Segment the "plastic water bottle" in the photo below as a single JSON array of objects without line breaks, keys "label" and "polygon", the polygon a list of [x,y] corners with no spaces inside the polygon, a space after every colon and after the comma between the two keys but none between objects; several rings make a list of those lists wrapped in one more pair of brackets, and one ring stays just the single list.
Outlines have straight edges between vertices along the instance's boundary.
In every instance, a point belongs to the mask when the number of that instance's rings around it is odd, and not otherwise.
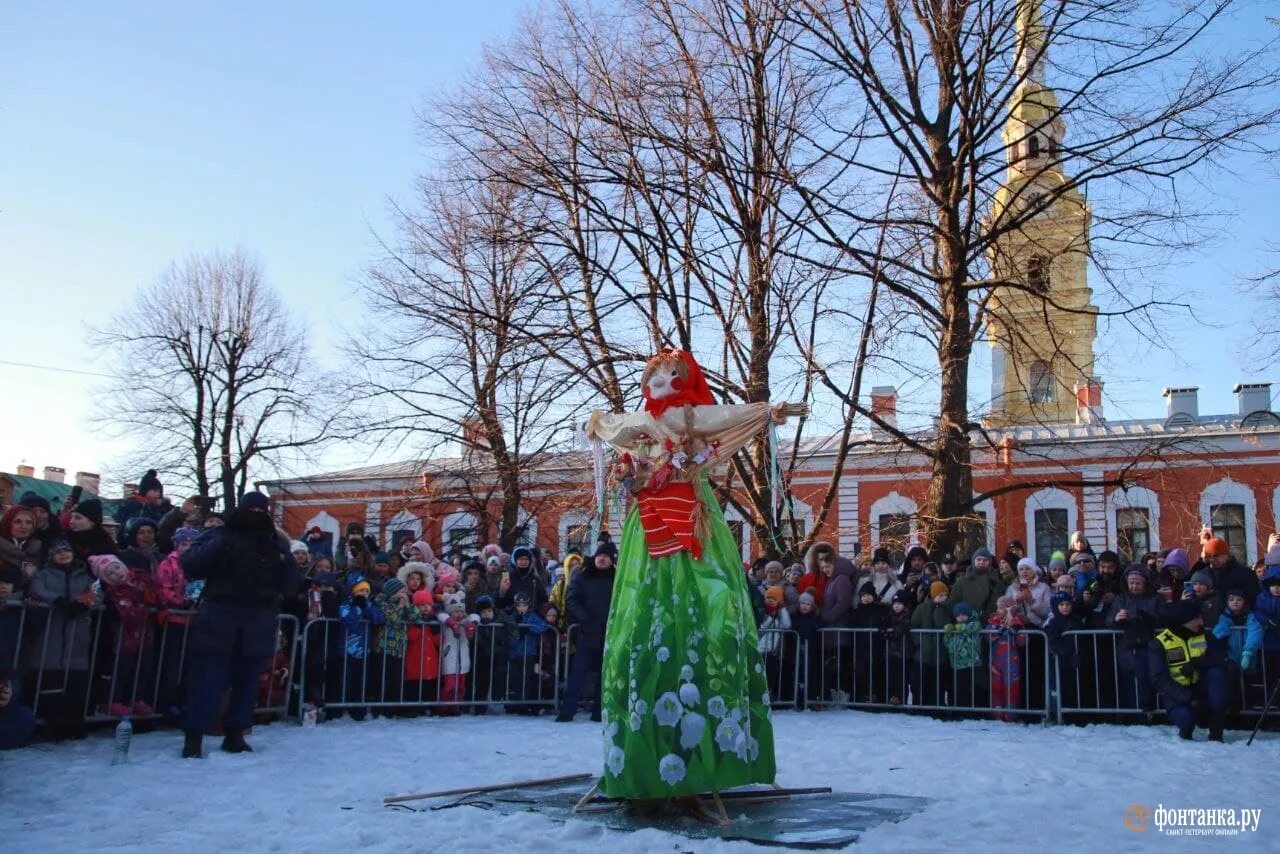
[{"label": "plastic water bottle", "polygon": [[115,732],[115,745],[112,765],[121,765],[127,762],[133,729],[129,717],[124,717],[118,725]]}]

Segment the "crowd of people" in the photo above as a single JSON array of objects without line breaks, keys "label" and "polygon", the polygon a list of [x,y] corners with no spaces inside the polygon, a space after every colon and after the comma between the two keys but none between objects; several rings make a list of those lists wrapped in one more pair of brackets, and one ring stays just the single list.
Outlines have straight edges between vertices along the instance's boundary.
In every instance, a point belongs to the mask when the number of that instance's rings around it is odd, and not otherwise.
[{"label": "crowd of people", "polygon": [[[599,685],[617,549],[604,531],[590,555],[517,547],[506,553],[496,545],[443,559],[423,540],[406,540],[387,552],[355,522],[335,548],[318,528],[292,539],[270,520],[267,496],[251,491],[224,517],[198,496],[172,506],[152,470],[111,521],[98,500],[73,494],[57,509],[36,494],[23,495],[0,520],[0,663],[11,668],[0,679],[0,747],[22,744],[40,722],[44,739],[83,738],[87,717],[165,719],[186,730],[183,756],[202,756],[204,735],[221,730],[224,751],[249,752],[245,734],[264,711],[279,707],[311,723],[339,716],[556,712],[556,721],[571,721],[584,701],[599,720]],[[902,706],[943,714],[986,712],[1017,720],[1019,710],[1131,710],[1150,722],[1161,707],[1185,739],[1201,724],[1219,741],[1229,710],[1255,706],[1280,670],[1280,537],[1271,535],[1266,558],[1249,568],[1235,559],[1224,541],[1203,530],[1193,559],[1182,547],[1148,555],[1126,567],[1113,550],[1096,551],[1079,532],[1042,567],[1013,540],[1001,558],[979,547],[964,561],[912,547],[898,563],[884,547],[846,557],[827,542],[814,542],[798,564],[761,560],[746,566],[772,697],[801,708],[831,705]]]}]

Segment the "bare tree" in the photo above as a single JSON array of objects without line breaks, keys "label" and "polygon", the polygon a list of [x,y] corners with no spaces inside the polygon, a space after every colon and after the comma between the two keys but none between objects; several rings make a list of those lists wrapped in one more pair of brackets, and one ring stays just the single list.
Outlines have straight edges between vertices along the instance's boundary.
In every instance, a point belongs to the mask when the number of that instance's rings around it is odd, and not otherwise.
[{"label": "bare tree", "polygon": [[[410,445],[426,457],[457,448],[458,462],[443,478],[450,499],[468,507],[486,532],[495,520],[500,544],[508,548],[520,537],[524,513],[529,511],[525,481],[549,456],[572,446],[574,426],[581,420],[580,405],[542,349],[521,333],[547,304],[547,270],[533,252],[523,226],[531,214],[527,196],[509,183],[469,177],[465,163],[444,171],[447,178],[423,179],[419,209],[400,211],[403,239],[371,270],[365,290],[375,315],[373,325],[348,348],[360,380],[353,391],[366,437]],[[500,502],[499,518],[491,520],[493,502]]]},{"label": "bare tree", "polygon": [[[801,146],[828,100],[827,84],[809,63],[801,62],[782,30],[793,27],[770,3],[759,0],[635,0],[616,14],[589,12],[564,3],[526,22],[519,40],[488,53],[483,72],[423,116],[429,133],[498,180],[515,184],[537,202],[538,217],[528,227],[545,268],[555,311],[541,313],[522,331],[566,371],[566,382],[583,384],[620,411],[646,356],[665,345],[698,352],[719,395],[727,401],[754,402],[796,395],[822,395],[822,439],[832,427],[847,437],[855,411],[814,384],[810,366],[817,351],[831,372],[859,358],[857,329],[868,320],[852,281],[810,261],[825,251],[803,231],[804,207],[784,176],[811,175],[815,155]],[[721,497],[740,506],[769,554],[803,547],[788,502],[775,501],[814,449],[815,422],[802,421],[788,431],[789,447],[778,478],[765,442],[736,454]],[[821,503],[822,517],[832,504],[839,476],[834,474]]]},{"label": "bare tree", "polygon": [[[975,439],[996,450],[982,420],[987,405],[968,388],[973,349],[991,336],[1008,353],[1048,352],[1067,375],[1089,380],[1094,367],[1057,321],[1076,314],[1086,330],[1105,317],[1145,332],[1172,298],[1148,276],[1124,276],[1157,253],[1166,259],[1196,241],[1197,214],[1182,207],[1179,187],[1230,152],[1260,149],[1277,119],[1275,43],[1249,48],[1214,37],[1221,22],[1242,3],[1220,0],[1168,4],[1129,0],[984,0],[903,3],[898,0],[778,0],[796,33],[794,47],[842,78],[851,95],[851,108],[813,137],[813,145],[825,152],[822,184],[797,173],[791,183],[805,200],[805,231],[839,255],[840,268],[877,279],[887,298],[889,315],[904,326],[904,358],[927,354],[935,363],[936,427],[914,433],[878,418],[860,401],[846,400],[933,467],[929,493],[920,515],[924,541],[940,551],[956,546],[974,515],[972,464]],[[1107,288],[1101,308],[1076,293],[1046,286],[1010,247],[1055,260],[1085,254]],[[1071,245],[1037,244],[1051,232],[1044,221],[1077,223],[1080,237]],[[1036,316],[1039,340],[1029,341],[1016,319]]]},{"label": "bare tree", "polygon": [[304,327],[285,310],[263,276],[259,262],[243,250],[200,254],[171,265],[154,284],[141,288],[133,303],[106,326],[92,331],[97,346],[114,355],[117,379],[97,423],[134,443],[136,456],[156,468],[177,475],[203,496],[221,494],[226,510],[234,509],[253,473],[307,456],[333,436],[335,421],[332,411],[326,411],[325,380],[311,366]]}]

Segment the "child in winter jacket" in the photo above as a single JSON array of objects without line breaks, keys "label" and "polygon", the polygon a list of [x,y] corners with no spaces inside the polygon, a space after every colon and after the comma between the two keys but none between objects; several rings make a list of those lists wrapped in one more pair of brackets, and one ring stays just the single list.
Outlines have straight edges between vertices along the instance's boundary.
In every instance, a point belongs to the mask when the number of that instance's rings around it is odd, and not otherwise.
[{"label": "child in winter jacket", "polygon": [[1280,674],[1280,544],[1270,548],[1265,559],[1266,564],[1261,581],[1262,588],[1255,600],[1253,613],[1263,627],[1263,653],[1266,658],[1266,674]]},{"label": "child in winter jacket", "polygon": [[436,624],[432,595],[428,588],[421,587],[412,593],[411,602],[415,610],[415,616],[408,628],[406,651],[404,659],[404,693],[407,700],[417,703],[439,700],[438,692],[440,639],[434,628]]},{"label": "child in winter jacket", "polygon": [[916,660],[911,669],[913,702],[925,706],[940,706],[944,704],[944,695],[952,681],[948,656],[945,650],[945,628],[951,623],[952,613],[947,584],[941,581],[934,581],[929,588],[929,599],[917,605],[912,614],[911,623],[914,634]]},{"label": "child in winter jacket", "polygon": [[885,641],[885,658],[887,673],[886,692],[890,705],[900,705],[905,702],[907,679],[911,657],[911,613],[915,600],[915,594],[909,589],[905,588],[895,593],[890,608],[887,625],[881,630]]},{"label": "child in winter jacket", "polygon": [[186,638],[191,616],[183,612],[191,609],[193,604],[187,597],[188,582],[180,564],[180,557],[201,534],[193,528],[183,527],[174,532],[171,538],[173,549],[157,566],[155,577],[156,590],[160,612],[160,708],[171,718],[180,719],[185,696]]},{"label": "child in winter jacket", "polygon": [[944,626],[944,641],[952,673],[951,685],[953,705],[961,707],[973,707],[975,699],[979,696],[982,681],[980,639],[981,625],[973,616],[973,609],[967,602],[959,601],[952,606],[954,621]]},{"label": "child in winter jacket", "polygon": [[[351,577],[350,595],[340,608],[340,616],[345,630],[346,674],[343,699],[347,704],[368,703],[372,698],[368,689],[369,681],[373,677],[372,668],[373,649],[376,628],[384,622],[384,616],[376,601],[371,600],[372,585],[357,574]],[[354,720],[363,720],[368,709],[356,707],[350,712]]]},{"label": "child in winter jacket", "polygon": [[854,701],[881,703],[885,700],[886,677],[884,672],[885,652],[885,637],[879,630],[887,627],[891,608],[881,600],[879,590],[871,580],[863,583],[859,589],[859,602],[849,618],[849,628],[869,630],[854,632]]},{"label": "child in winter jacket", "polygon": [[[1011,596],[1000,597],[997,603],[997,611],[989,620],[989,625],[996,633],[990,644],[990,681],[993,709],[1017,709],[1022,703],[1023,663],[1021,649],[1027,643],[1022,630],[1025,626],[1016,602]],[[996,712],[993,717],[1008,722],[1015,720],[1012,714]]]},{"label": "child in winter jacket", "polygon": [[412,603],[406,585],[397,577],[390,577],[383,580],[382,591],[374,598],[385,619],[377,631],[373,694],[381,702],[404,702],[403,687],[404,662],[408,638],[409,624],[421,618],[420,612]]},{"label": "child in winter jacket", "polygon": [[474,661],[474,675],[467,698],[473,702],[472,711],[476,714],[486,714],[491,701],[501,702],[505,697],[507,674],[508,619],[496,610],[493,599],[487,595],[481,595],[476,601],[476,610],[479,620],[476,625]]},{"label": "child in winter jacket", "polygon": [[104,667],[100,675],[107,680],[110,688],[105,714],[116,717],[126,716],[149,717],[153,710],[145,699],[150,693],[152,672],[150,658],[153,646],[150,607],[156,600],[151,574],[150,559],[142,553],[127,548],[120,556],[96,556],[90,559],[90,567],[98,579],[101,595],[114,624],[114,631],[105,632],[109,653],[102,657]]},{"label": "child in winter jacket", "polygon": [[460,715],[458,703],[464,698],[467,678],[471,671],[471,657],[470,644],[476,633],[477,618],[468,617],[465,612],[465,597],[460,593],[453,593],[444,602],[445,612],[437,617],[442,622],[440,659],[441,667],[440,700],[451,705],[440,707],[438,714],[443,715]]},{"label": "child in winter jacket", "polygon": [[[507,698],[514,701],[540,699],[544,696],[537,665],[539,659],[541,635],[549,630],[546,621],[531,609],[531,599],[521,592],[514,596],[514,610],[513,623],[509,629],[508,660],[509,689]],[[508,710],[520,714],[538,714],[538,707],[515,702],[508,706]]]},{"label": "child in winter jacket", "polygon": [[1227,592],[1226,607],[1212,630],[1213,637],[1226,646],[1225,660],[1230,709],[1240,709],[1243,700],[1244,673],[1251,671],[1261,654],[1264,632],[1263,626],[1250,609],[1244,591],[1233,588]]},{"label": "child in winter jacket", "polygon": [[780,686],[782,673],[791,671],[783,665],[787,657],[789,641],[788,634],[792,624],[790,615],[785,606],[785,590],[780,586],[773,586],[766,589],[764,598],[766,615],[758,630],[758,648],[763,657],[763,663],[770,697],[781,697]]},{"label": "child in winter jacket", "polygon": [[29,635],[31,639],[24,648],[26,667],[32,672],[42,672],[39,709],[47,724],[47,735],[54,740],[85,737],[87,733],[84,721],[92,647],[91,609],[99,603],[92,589],[93,578],[85,564],[77,559],[69,542],[60,538],[52,543],[48,562],[32,578],[27,591],[28,599],[49,606],[42,612],[31,608],[28,612],[29,625],[39,625],[38,616],[44,616],[42,632]]},{"label": "child in winter jacket", "polygon": [[335,711],[331,716],[324,712],[327,703],[341,704],[344,698],[343,685],[346,669],[344,644],[345,632],[341,620],[340,601],[337,591],[339,584],[336,574],[328,569],[313,574],[307,596],[307,610],[308,622],[304,630],[306,653],[303,665],[306,669],[306,701],[317,708],[317,718],[341,716],[341,711]]}]

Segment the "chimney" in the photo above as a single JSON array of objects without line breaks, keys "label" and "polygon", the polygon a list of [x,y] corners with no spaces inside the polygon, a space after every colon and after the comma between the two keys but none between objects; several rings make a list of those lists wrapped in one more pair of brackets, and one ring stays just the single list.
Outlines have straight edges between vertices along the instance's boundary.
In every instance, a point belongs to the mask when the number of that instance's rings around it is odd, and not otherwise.
[{"label": "chimney", "polygon": [[1099,424],[1104,421],[1102,400],[1103,382],[1099,377],[1092,377],[1075,384],[1076,412],[1076,424]]},{"label": "chimney", "polygon": [[[897,427],[896,413],[897,403],[896,386],[877,386],[872,388],[870,395],[870,412],[892,427]],[[871,428],[873,433],[884,432],[874,421]]]},{"label": "chimney", "polygon": [[17,466],[16,473],[18,476],[23,477],[34,478],[35,474],[35,470],[34,467],[26,464],[21,464]]},{"label": "chimney", "polygon": [[75,472],[75,482],[83,491],[92,493],[98,495],[100,488],[100,475],[96,473],[80,472]]},{"label": "chimney", "polygon": [[1238,414],[1242,418],[1257,412],[1272,412],[1270,383],[1264,382],[1258,383],[1239,383],[1234,386],[1233,390],[1237,397],[1238,405]]},{"label": "chimney", "polygon": [[139,485],[135,483],[125,483],[122,490],[124,499],[131,498],[136,493]]},{"label": "chimney", "polygon": [[1168,412],[1166,424],[1173,425],[1187,425],[1194,424],[1198,419],[1198,387],[1184,387],[1182,388],[1164,388],[1163,395],[1167,401]]},{"label": "chimney", "polygon": [[43,479],[49,481],[60,484],[65,482],[66,470],[60,467],[50,466],[45,466],[43,470]]}]

